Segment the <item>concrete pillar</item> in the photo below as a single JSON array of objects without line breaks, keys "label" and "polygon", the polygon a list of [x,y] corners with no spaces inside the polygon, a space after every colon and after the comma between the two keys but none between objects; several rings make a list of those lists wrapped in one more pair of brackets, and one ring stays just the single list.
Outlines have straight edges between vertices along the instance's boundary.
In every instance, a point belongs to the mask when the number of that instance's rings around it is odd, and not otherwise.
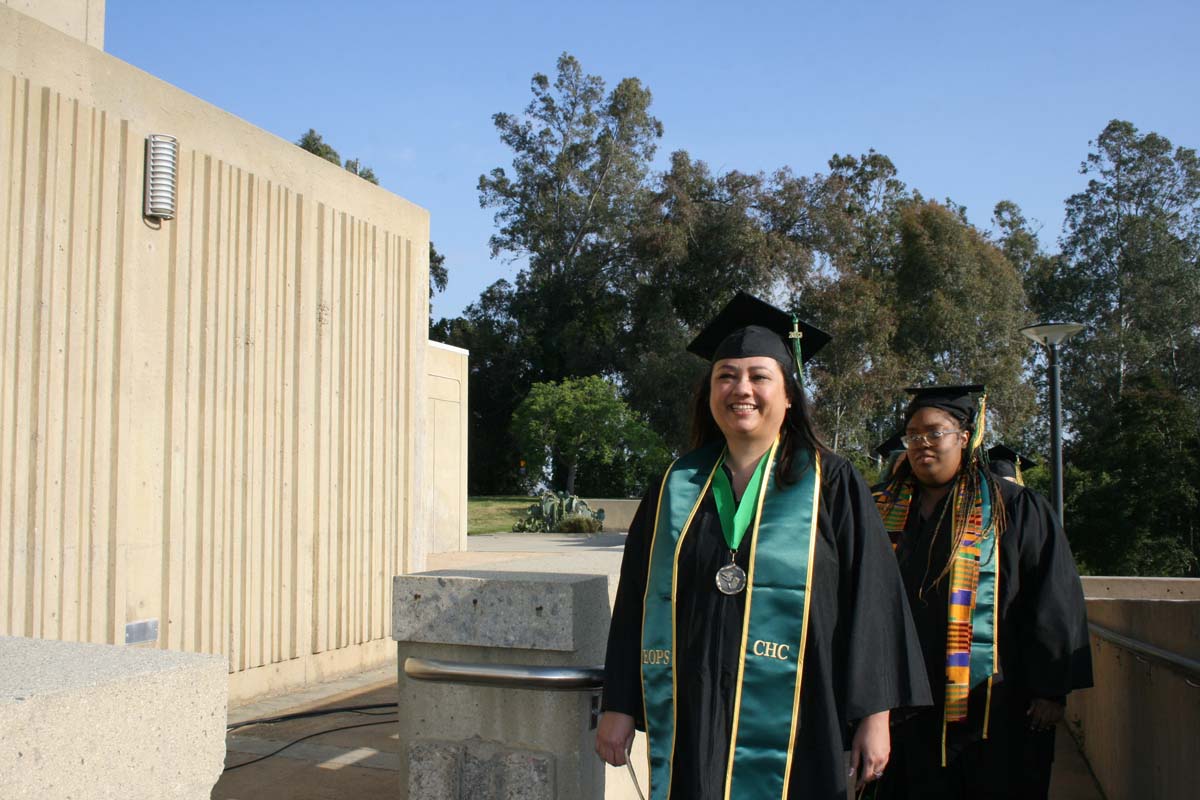
[{"label": "concrete pillar", "polygon": [[395,577],[393,587],[393,634],[398,650],[401,766],[400,797],[410,800],[538,800],[603,798],[605,769],[593,750],[593,693],[497,688],[417,681],[406,678],[402,664],[410,657],[488,664],[576,667],[595,666],[603,662],[610,611],[605,576],[510,573],[442,572]]}]

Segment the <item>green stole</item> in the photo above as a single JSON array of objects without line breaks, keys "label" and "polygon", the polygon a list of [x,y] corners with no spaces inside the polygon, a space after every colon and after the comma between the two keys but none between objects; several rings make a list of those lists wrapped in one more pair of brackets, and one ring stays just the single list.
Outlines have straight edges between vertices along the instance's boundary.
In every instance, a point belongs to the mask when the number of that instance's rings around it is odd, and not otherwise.
[{"label": "green stole", "polygon": [[[766,474],[756,498],[742,498],[757,503],[746,591],[741,650],[724,797],[744,800],[784,797],[791,773],[803,669],[819,502],[820,460],[816,454],[798,482],[781,490],[772,475],[778,440],[769,452]],[[650,767],[650,800],[668,800],[675,742],[677,663],[675,611],[679,551],[701,502],[708,492],[724,448],[714,444],[681,456],[664,475],[658,501],[644,601],[641,671]],[[700,586],[716,576],[696,576]],[[781,709],[791,709],[785,720]]]}]

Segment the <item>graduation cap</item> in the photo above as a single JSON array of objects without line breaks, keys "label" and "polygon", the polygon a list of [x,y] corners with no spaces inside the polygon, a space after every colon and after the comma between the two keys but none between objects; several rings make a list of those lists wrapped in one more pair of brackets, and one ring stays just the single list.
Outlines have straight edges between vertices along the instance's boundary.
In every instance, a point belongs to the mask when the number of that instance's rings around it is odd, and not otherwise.
[{"label": "graduation cap", "polygon": [[1023,454],[1017,452],[1002,444],[998,444],[988,449],[987,453],[990,461],[994,463],[999,462],[1005,462],[1030,468],[1039,466],[1039,462]]},{"label": "graduation cap", "polygon": [[894,452],[905,450],[904,444],[902,442],[903,433],[896,433],[888,439],[877,446],[873,452],[881,458],[886,459]]},{"label": "graduation cap", "polygon": [[1022,470],[1038,466],[1039,462],[1023,455],[1002,444],[998,444],[988,449],[987,454],[992,472],[1001,477],[1013,479],[1019,484],[1024,485]]},{"label": "graduation cap", "polygon": [[832,339],[829,334],[772,305],[744,292],[740,291],[725,307],[688,345],[687,350],[709,361],[756,356],[766,356],[774,358],[782,364],[786,373],[796,366],[797,360],[793,345],[799,333],[800,361],[807,362]]},{"label": "graduation cap", "polygon": [[906,422],[921,408],[932,407],[945,411],[963,423],[968,425],[972,423],[977,409],[977,400],[973,397],[984,392],[986,387],[981,384],[919,387],[907,387],[904,391],[913,395],[905,413]]}]

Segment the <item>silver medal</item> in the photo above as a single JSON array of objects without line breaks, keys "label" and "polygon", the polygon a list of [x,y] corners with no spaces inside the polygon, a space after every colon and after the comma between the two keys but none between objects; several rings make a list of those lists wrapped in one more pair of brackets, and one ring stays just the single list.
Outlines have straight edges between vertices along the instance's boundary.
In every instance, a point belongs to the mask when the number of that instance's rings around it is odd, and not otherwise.
[{"label": "silver medal", "polygon": [[715,577],[716,585],[719,591],[727,595],[734,595],[743,591],[747,584],[746,573],[737,563],[730,563],[717,570]]}]

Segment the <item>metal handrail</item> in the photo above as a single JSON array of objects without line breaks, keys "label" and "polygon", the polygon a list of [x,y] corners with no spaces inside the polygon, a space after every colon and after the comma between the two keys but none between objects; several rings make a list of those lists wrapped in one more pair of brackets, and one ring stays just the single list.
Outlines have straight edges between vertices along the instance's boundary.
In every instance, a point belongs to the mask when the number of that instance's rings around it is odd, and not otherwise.
[{"label": "metal handrail", "polygon": [[1143,659],[1161,664],[1181,674],[1190,685],[1200,687],[1200,662],[1119,633],[1095,623],[1089,623],[1089,628],[1093,634],[1135,654]]},{"label": "metal handrail", "polygon": [[484,664],[409,657],[404,661],[404,670],[406,677],[426,681],[467,684],[490,687],[558,691],[594,691],[602,688],[604,681],[604,667],[585,667],[579,668],[497,664]]}]

